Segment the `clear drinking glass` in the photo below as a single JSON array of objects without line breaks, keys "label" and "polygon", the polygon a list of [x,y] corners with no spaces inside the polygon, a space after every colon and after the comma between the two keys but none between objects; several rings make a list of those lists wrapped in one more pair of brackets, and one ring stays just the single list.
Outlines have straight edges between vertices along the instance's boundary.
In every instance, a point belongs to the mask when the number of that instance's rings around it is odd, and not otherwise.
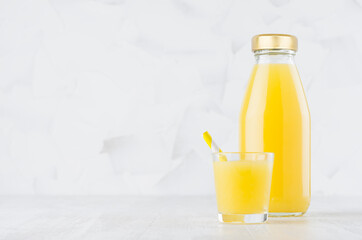
[{"label": "clear drinking glass", "polygon": [[258,153],[238,152],[221,152],[212,154],[215,180],[216,193],[218,212],[218,218],[220,222],[231,223],[262,223],[267,221],[272,173],[274,154],[262,152]]}]

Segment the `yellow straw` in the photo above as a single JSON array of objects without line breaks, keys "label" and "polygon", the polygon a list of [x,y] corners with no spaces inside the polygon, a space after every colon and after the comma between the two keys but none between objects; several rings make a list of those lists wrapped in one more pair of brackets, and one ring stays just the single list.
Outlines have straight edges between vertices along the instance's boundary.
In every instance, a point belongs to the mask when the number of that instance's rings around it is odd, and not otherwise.
[{"label": "yellow straw", "polygon": [[[207,131],[203,133],[203,137],[206,142],[213,152],[222,152],[222,151],[216,144],[212,139],[211,135],[207,132]],[[220,161],[227,161],[226,156],[222,155],[219,157]]]}]

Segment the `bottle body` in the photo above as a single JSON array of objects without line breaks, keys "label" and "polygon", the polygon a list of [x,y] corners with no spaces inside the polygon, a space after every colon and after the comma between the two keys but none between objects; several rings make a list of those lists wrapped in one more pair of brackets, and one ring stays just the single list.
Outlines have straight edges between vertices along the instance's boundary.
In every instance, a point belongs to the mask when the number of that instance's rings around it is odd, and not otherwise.
[{"label": "bottle body", "polygon": [[310,114],[301,81],[293,58],[294,54],[290,51],[261,51],[261,54],[256,53],[257,61],[251,75],[240,114],[240,147],[242,152],[273,152],[275,155],[271,189],[269,211],[271,215],[301,215],[307,211],[310,201],[310,123]]}]

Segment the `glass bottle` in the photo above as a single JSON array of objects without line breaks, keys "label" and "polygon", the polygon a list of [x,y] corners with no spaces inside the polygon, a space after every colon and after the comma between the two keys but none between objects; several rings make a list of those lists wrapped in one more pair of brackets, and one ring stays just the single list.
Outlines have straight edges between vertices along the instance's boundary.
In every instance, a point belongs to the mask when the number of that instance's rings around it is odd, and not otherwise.
[{"label": "glass bottle", "polygon": [[273,152],[275,155],[272,180],[269,211],[271,216],[296,216],[304,214],[308,209],[310,202],[311,176],[310,172],[311,152],[311,131],[310,114],[307,102],[300,78],[294,60],[294,56],[297,50],[297,38],[291,35],[277,34],[263,34],[252,37],[252,46],[256,62],[251,74],[242,107],[239,121],[240,127],[240,147],[242,152]]}]

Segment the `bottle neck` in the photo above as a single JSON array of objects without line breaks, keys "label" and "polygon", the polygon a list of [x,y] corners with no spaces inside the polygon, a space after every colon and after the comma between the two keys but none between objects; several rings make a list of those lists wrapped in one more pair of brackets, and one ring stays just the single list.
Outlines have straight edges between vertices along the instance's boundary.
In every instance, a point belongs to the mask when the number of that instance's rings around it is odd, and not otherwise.
[{"label": "bottle neck", "polygon": [[258,50],[254,52],[256,63],[257,64],[268,64],[272,63],[287,64],[294,64],[294,56],[296,52],[292,50]]}]

